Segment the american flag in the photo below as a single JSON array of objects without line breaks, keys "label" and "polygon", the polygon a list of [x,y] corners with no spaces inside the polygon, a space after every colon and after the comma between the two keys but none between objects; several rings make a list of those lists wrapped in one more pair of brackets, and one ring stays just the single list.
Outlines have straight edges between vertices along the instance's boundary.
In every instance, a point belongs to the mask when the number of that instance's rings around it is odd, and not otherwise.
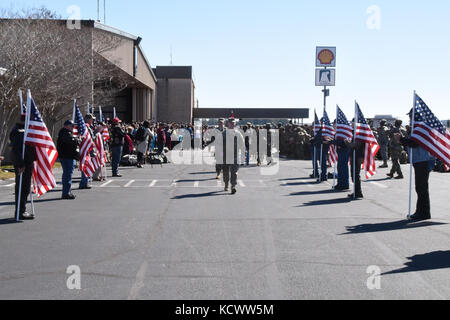
[{"label": "american flag", "polygon": [[450,133],[446,128],[433,113],[420,97],[415,93],[414,120],[414,128],[411,137],[411,139],[419,144],[428,151],[435,157],[441,160],[446,167],[450,167]]},{"label": "american flag", "polygon": [[96,159],[96,160],[99,165],[99,167],[104,166],[105,166],[106,162],[106,154],[104,150],[103,140],[102,137],[102,133],[97,133],[95,141],[95,146],[97,150]]},{"label": "american flag", "polygon": [[321,125],[316,112],[315,113],[315,118],[313,126],[314,124],[314,135],[317,135],[319,132],[321,128]]},{"label": "american flag", "polygon": [[103,135],[102,133],[104,141],[106,141],[110,140],[110,136],[109,131],[107,126],[105,126],[103,130]]},{"label": "american flag", "polygon": [[[104,128],[103,133],[103,137],[104,141],[106,141],[110,140],[109,130],[108,129],[107,124]],[[99,121],[102,122],[104,121],[103,117],[102,110],[101,106],[99,106]]]},{"label": "american flag", "polygon": [[94,173],[99,167],[98,163],[95,158],[91,158],[90,154],[94,149],[95,146],[82,115],[77,105],[75,103],[75,122],[78,127],[78,133],[82,140],[80,147],[80,171],[84,172],[87,177],[91,177]]},{"label": "american flag", "polygon": [[56,183],[52,168],[58,157],[57,150],[44,122],[29,92],[28,97],[28,101],[30,114],[24,142],[26,145],[35,147],[37,157],[37,161],[34,163],[33,178],[34,193],[41,197],[42,195],[56,187]]},{"label": "american flag", "polygon": [[334,138],[335,132],[334,128],[330,122],[328,115],[325,109],[324,110],[324,114],[322,119],[322,123],[323,137],[329,137]]},{"label": "american flag", "polygon": [[357,122],[356,121],[356,126],[355,141],[365,142],[365,152],[364,167],[367,180],[371,177],[376,174],[376,163],[375,158],[380,148],[380,147],[372,131],[360,109],[358,103],[356,103],[356,114],[355,118]]},{"label": "american flag", "polygon": [[337,156],[336,148],[334,144],[331,144],[329,150],[329,161],[332,166],[337,163],[338,159],[338,154]]},{"label": "american flag", "polygon": [[350,123],[341,109],[337,105],[337,109],[336,130],[336,139],[347,140],[352,140],[353,138],[353,129]]}]

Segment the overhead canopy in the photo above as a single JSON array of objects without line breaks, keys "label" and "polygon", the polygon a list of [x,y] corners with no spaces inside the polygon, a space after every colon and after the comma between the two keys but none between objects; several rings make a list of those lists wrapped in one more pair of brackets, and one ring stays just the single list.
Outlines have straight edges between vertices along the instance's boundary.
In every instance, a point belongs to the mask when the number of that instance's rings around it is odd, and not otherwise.
[{"label": "overhead canopy", "polygon": [[309,109],[303,108],[238,108],[234,109],[230,108],[195,108],[194,111],[194,119],[208,119],[227,118],[233,115],[238,119],[304,119],[309,118]]}]

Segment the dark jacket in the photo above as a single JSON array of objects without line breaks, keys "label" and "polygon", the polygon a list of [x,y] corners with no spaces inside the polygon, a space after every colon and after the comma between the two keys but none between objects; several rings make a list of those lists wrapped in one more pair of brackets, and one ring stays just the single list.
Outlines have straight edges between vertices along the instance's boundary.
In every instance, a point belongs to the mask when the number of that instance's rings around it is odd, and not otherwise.
[{"label": "dark jacket", "polygon": [[355,142],[346,142],[346,144],[351,151],[351,158],[353,158],[353,152],[355,149],[356,153],[356,158],[362,162],[364,161],[365,155],[365,143],[361,141],[357,141]]},{"label": "dark jacket", "polygon": [[57,149],[60,159],[70,159],[79,160],[79,146],[78,139],[73,136],[72,132],[65,128],[62,128],[58,134]]},{"label": "dark jacket", "polygon": [[24,124],[17,123],[13,130],[12,130],[10,134],[10,138],[12,150],[12,160],[14,165],[20,168],[33,164],[34,161],[36,161],[36,151],[34,146],[25,146],[25,152],[24,157],[22,160],[23,148],[24,136],[25,132],[24,128]]},{"label": "dark jacket", "polygon": [[111,147],[116,147],[123,146],[124,144],[124,140],[126,136],[126,135],[123,131],[119,126],[114,126],[111,130]]}]

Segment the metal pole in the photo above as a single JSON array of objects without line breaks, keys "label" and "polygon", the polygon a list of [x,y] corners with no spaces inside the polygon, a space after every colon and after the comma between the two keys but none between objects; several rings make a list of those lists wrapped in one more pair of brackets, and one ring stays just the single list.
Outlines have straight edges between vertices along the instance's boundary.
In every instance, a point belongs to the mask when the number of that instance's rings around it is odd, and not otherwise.
[{"label": "metal pole", "polygon": [[[23,173],[20,173],[19,186],[19,190],[17,206],[16,217],[16,221],[19,222],[20,218],[20,209],[22,197],[21,198],[23,179]],[[27,95],[27,110],[25,124],[24,141],[28,130],[28,125],[30,114],[30,109],[31,103],[30,99],[31,97],[30,90],[28,90]],[[22,156],[22,160],[24,160],[25,154],[25,140],[24,142],[23,140]]]},{"label": "metal pole", "polygon": [[[409,196],[409,205],[408,218],[409,220],[411,216],[412,206],[412,186],[413,166],[413,151],[411,146],[409,149],[410,173],[410,177]],[[411,137],[413,133],[414,132],[415,112],[416,95],[416,91],[414,91],[414,97],[411,122]]]},{"label": "metal pole", "polygon": [[354,201],[356,198],[356,134],[358,118],[357,107],[356,100],[355,103],[355,112],[354,131],[354,140],[355,148],[353,152],[353,176],[354,190],[353,195]]},{"label": "metal pole", "polygon": [[[322,131],[321,144],[320,164],[320,174],[319,181],[321,181],[323,173],[323,136],[323,131]],[[324,112],[326,109],[326,101],[327,93],[326,86],[324,86],[324,91],[323,89],[324,95]],[[323,130],[323,119],[322,117],[321,126],[322,130]]]},{"label": "metal pole", "polygon": [[[333,181],[333,189],[335,188],[336,184],[336,169],[338,158],[336,158],[334,164]],[[335,130],[335,139],[334,139],[336,142],[336,138],[337,120],[337,114],[338,114],[337,110],[338,106],[336,104],[336,113]],[[337,156],[337,146],[336,143],[334,147],[336,156]]]}]

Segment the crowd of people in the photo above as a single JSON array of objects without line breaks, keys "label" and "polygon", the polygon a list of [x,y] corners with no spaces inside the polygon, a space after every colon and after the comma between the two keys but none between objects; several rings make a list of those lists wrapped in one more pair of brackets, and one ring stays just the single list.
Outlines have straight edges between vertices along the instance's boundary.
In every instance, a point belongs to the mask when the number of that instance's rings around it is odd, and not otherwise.
[{"label": "crowd of people", "polygon": [[[225,134],[231,132],[240,139],[246,148],[241,161],[235,157],[231,163],[221,162],[216,165],[217,180],[223,174],[226,192],[231,184],[231,193],[236,194],[237,174],[240,165],[249,165],[250,158],[254,157],[258,166],[264,161],[271,166],[273,147],[271,129],[278,129],[279,139],[278,151],[281,157],[308,160],[313,160],[313,172],[310,178],[317,178],[318,182],[325,181],[330,177],[326,169],[330,167],[328,153],[329,145],[335,145],[338,156],[337,171],[337,185],[333,188],[337,191],[348,190],[350,178],[348,164],[350,160],[352,177],[356,185],[355,193],[349,196],[356,198],[363,198],[359,174],[364,158],[364,145],[357,142],[330,139],[314,133],[314,126],[289,123],[285,125],[266,124],[265,126],[259,126],[248,123],[242,124],[238,131],[236,119],[232,118],[226,120],[221,118],[216,127],[201,126],[201,147],[205,148],[213,143],[215,138],[207,137],[207,129],[217,129],[224,135],[223,150],[215,150],[216,155],[224,156],[226,143]],[[193,148],[197,132],[192,124],[144,122],[123,123],[118,117],[106,122],[98,121],[93,114],[87,114],[84,118],[91,140],[95,141],[98,135],[102,136],[106,158],[111,165],[112,177],[120,177],[119,168],[125,158],[130,164],[142,169],[147,162],[152,163],[152,156],[161,157],[185,139],[187,131]],[[400,164],[408,162],[408,151],[413,144],[407,140],[410,128],[402,126],[402,121],[398,120],[394,125],[389,125],[386,120],[382,120],[378,128],[372,128],[380,147],[379,157],[384,163],[379,167],[387,169],[389,157],[392,161],[392,168],[388,174],[388,178],[404,179]],[[22,152],[25,118],[21,117],[20,121],[10,134],[13,158],[16,174],[16,211],[17,211],[19,175],[23,175],[21,202],[19,206],[20,220],[34,219],[32,214],[26,212],[26,202],[30,192],[33,163],[36,159],[36,154],[32,147],[26,146],[24,158]],[[72,177],[78,161],[80,161],[80,138],[74,131],[76,124],[71,120],[67,120],[57,136],[57,149],[63,172],[62,177],[62,199],[69,200],[75,199],[72,190]],[[101,166],[89,178],[84,171],[78,189],[91,189],[90,181],[104,181],[103,171]],[[260,132],[263,128],[269,133],[264,138],[268,150],[260,151]],[[350,155],[352,150],[356,151],[356,171],[353,177],[353,160]],[[250,150],[250,143],[255,143],[258,147],[253,155]],[[95,157],[95,148],[91,153],[91,157]],[[131,157],[136,157],[136,162],[130,161]],[[318,152],[322,148],[325,147],[325,152]],[[249,141],[255,136],[256,141]],[[435,169],[440,167],[438,163]],[[418,147],[414,144],[413,149]]]}]

